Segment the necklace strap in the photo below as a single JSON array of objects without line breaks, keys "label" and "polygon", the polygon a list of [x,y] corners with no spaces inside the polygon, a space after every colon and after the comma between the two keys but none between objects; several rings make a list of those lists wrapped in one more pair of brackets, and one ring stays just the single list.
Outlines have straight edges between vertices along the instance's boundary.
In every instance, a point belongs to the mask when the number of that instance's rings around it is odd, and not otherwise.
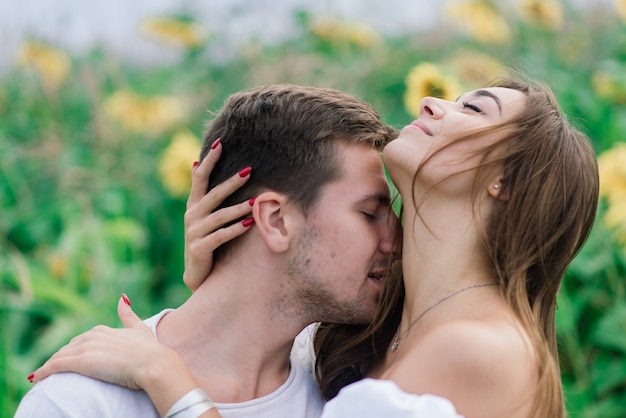
[{"label": "necklace strap", "polygon": [[[443,302],[448,299],[456,295],[465,291],[473,288],[489,286],[498,285],[498,282],[492,282],[488,283],[484,283],[476,284],[469,285],[453,292],[447,295],[430,305],[426,308],[419,314],[415,320],[413,320],[405,330],[399,333],[397,333],[393,340],[391,347],[391,351],[395,352],[399,345],[402,337],[410,330],[412,326],[420,320],[427,312]],[[398,332],[400,329],[398,326]]]}]

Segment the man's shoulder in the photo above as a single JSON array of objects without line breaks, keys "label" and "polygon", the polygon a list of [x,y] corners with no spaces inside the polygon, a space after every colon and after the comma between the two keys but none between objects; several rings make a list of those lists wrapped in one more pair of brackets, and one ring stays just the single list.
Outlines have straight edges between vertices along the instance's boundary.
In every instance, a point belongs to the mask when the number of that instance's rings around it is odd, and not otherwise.
[{"label": "man's shoulder", "polygon": [[101,418],[130,416],[155,417],[159,416],[148,396],[142,391],[133,390],[73,373],[60,373],[51,376],[36,384],[21,401],[15,416],[17,418],[37,417],[41,416],[52,417],[65,417],[70,418],[87,416]]}]

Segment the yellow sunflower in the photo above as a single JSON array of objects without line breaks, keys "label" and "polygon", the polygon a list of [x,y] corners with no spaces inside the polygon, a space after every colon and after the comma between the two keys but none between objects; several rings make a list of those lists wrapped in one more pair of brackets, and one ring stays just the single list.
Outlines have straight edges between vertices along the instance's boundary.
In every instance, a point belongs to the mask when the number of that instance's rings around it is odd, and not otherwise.
[{"label": "yellow sunflower", "polygon": [[626,79],[622,72],[621,66],[617,65],[606,65],[604,68],[596,70],[592,76],[591,84],[595,93],[599,98],[618,104],[626,104]]},{"label": "yellow sunflower", "polygon": [[70,264],[66,254],[59,250],[51,252],[48,256],[46,261],[48,269],[50,273],[53,277],[61,279],[68,276],[69,267]]},{"label": "yellow sunflower", "polygon": [[407,112],[416,118],[419,114],[420,102],[424,97],[429,96],[443,98],[449,100],[455,100],[460,93],[460,88],[458,83],[454,78],[444,74],[438,66],[430,62],[426,62],[413,67],[406,76],[406,89],[404,97],[404,101]]},{"label": "yellow sunflower", "polygon": [[[612,148],[602,153],[598,158],[598,162],[600,181],[600,194],[606,197],[610,200],[617,200],[622,198],[626,198],[626,143],[621,143],[616,145]],[[626,211],[624,215],[626,218]]]},{"label": "yellow sunflower", "polygon": [[626,21],[626,0],[613,0],[614,5],[617,12],[621,18],[622,20]]},{"label": "yellow sunflower", "polygon": [[179,131],[173,137],[171,142],[164,151],[159,166],[159,174],[163,185],[170,195],[174,197],[185,197],[189,192],[191,185],[191,177],[193,162],[198,159],[201,147],[200,141],[190,131]]},{"label": "yellow sunflower", "polygon": [[146,18],[139,26],[140,33],[148,37],[172,46],[186,48],[194,48],[200,46],[208,39],[209,33],[207,28],[199,23],[171,17]]},{"label": "yellow sunflower", "polygon": [[608,204],[608,208],[604,216],[603,220],[607,226],[615,230],[620,237],[621,242],[626,244],[626,143],[621,143],[604,152],[598,157],[598,161],[600,181],[600,195],[604,197]]},{"label": "yellow sunflower", "polygon": [[464,86],[482,87],[489,82],[499,77],[507,75],[508,71],[506,67],[494,58],[486,54],[477,51],[463,50],[456,54],[445,63],[446,68],[455,68]]},{"label": "yellow sunflower", "polygon": [[320,18],[314,20],[310,28],[311,33],[320,40],[333,43],[344,43],[354,45],[364,49],[371,48],[380,42],[380,35],[373,27],[361,22],[349,22],[343,21],[333,18]]},{"label": "yellow sunflower", "polygon": [[17,55],[17,62],[23,68],[29,69],[35,72],[40,79],[44,87],[55,90],[68,78],[71,66],[68,55],[63,51],[46,44],[33,40],[27,40],[19,47]]},{"label": "yellow sunflower", "polygon": [[446,11],[449,19],[454,23],[455,27],[459,27],[472,37],[480,42],[499,44],[508,42],[511,38],[511,30],[508,23],[502,14],[485,1],[474,0],[468,1],[456,1],[449,4]]},{"label": "yellow sunflower", "polygon": [[105,100],[104,109],[107,116],[113,120],[117,121],[123,128],[132,132],[141,132],[156,135],[172,128],[179,124],[185,119],[186,111],[186,106],[184,101],[180,97],[168,96],[144,97],[130,91],[124,90],[118,90]]},{"label": "yellow sunflower", "polygon": [[562,27],[564,19],[563,9],[561,3],[557,0],[522,0],[520,7],[521,7],[521,13],[525,20],[529,22],[552,30],[556,30]]}]

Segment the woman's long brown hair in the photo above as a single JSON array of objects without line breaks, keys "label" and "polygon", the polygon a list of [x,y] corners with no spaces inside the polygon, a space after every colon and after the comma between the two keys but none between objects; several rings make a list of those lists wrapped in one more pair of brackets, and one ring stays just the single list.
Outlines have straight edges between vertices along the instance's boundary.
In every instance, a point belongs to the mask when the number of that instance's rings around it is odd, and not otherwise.
[{"label": "woman's long brown hair", "polygon": [[[565,417],[565,411],[558,356],[555,326],[556,297],[567,268],[586,240],[593,224],[597,208],[599,183],[596,158],[588,138],[569,124],[548,87],[535,82],[529,83],[513,78],[495,80],[490,86],[510,88],[522,92],[526,97],[525,107],[514,120],[465,137],[458,141],[469,140],[487,132],[502,132],[503,139],[486,150],[486,155],[496,155],[490,152],[504,143],[504,152],[496,159],[485,161],[477,168],[477,181],[497,165],[504,166],[501,192],[509,199],[496,205],[485,229],[483,243],[485,251],[493,262],[494,271],[501,285],[503,294],[530,337],[536,354],[539,377],[530,416],[551,417]],[[404,289],[400,269],[396,268],[386,282],[378,313],[370,326],[351,326],[335,324],[321,324],[315,336],[316,376],[323,395],[328,399],[334,397],[342,387],[361,379],[370,368],[383,358],[399,324],[404,297]],[[477,186],[474,191],[476,200],[479,192]]]}]

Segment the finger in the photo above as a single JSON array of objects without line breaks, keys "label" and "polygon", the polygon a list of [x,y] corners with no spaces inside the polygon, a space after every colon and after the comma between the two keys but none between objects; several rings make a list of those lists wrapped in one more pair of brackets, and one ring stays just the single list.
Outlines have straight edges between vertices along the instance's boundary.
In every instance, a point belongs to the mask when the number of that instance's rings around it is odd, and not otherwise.
[{"label": "finger", "polygon": [[[68,344],[64,346],[55,353],[39,368],[27,378],[32,383],[40,381],[53,374],[63,372],[73,372],[80,373],[85,362],[89,362],[88,358],[94,348],[91,337],[99,333],[107,333],[110,328],[99,326],[93,329],[73,338]],[[111,339],[105,339],[108,343]]]},{"label": "finger", "polygon": [[52,357],[28,377],[28,380],[32,383],[38,382],[53,374],[61,372],[76,372],[76,359],[72,356],[58,356],[56,355]]},{"label": "finger", "polygon": [[[187,240],[191,245],[197,239],[201,239],[210,235],[239,219],[249,216],[252,211],[254,198],[230,207],[223,208],[207,216],[200,223],[195,223],[188,228],[187,233]],[[224,241],[214,243],[206,249],[211,251],[220,246]]]},{"label": "finger", "polygon": [[244,221],[236,223],[228,227],[222,228],[214,232],[210,235],[191,244],[190,249],[194,256],[201,258],[206,253],[211,253],[210,247],[214,249],[227,242],[247,232],[254,223],[252,218],[246,218]]},{"label": "finger", "polygon": [[135,328],[146,327],[142,320],[135,314],[131,307],[130,302],[128,298],[124,293],[119,300],[117,309],[119,318],[122,322],[126,328]]},{"label": "finger", "polygon": [[184,217],[185,226],[189,226],[193,224],[195,220],[204,218],[213,212],[223,201],[246,183],[251,178],[250,170],[243,169],[212,189],[197,201],[191,203],[192,198],[190,197]]},{"label": "finger", "polygon": [[209,177],[221,155],[222,149],[219,137],[212,145],[208,153],[199,166],[192,170],[192,184],[190,194],[187,203],[187,207],[190,207],[200,200],[206,193],[208,185]]},{"label": "finger", "polygon": [[207,213],[216,209],[223,201],[246,183],[251,178],[251,168],[246,167],[216,186],[202,198],[200,204]]}]

